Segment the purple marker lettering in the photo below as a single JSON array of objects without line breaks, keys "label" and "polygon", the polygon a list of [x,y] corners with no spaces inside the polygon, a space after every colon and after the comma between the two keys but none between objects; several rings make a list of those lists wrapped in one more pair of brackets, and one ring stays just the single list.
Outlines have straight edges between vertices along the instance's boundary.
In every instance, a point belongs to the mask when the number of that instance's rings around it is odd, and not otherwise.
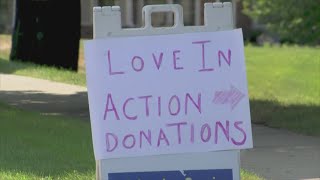
[{"label": "purple marker lettering", "polygon": [[[207,124],[204,124],[201,128],[201,138],[203,142],[208,142],[210,140],[211,136],[211,129],[209,125],[210,124],[205,123]],[[207,137],[204,137],[205,131],[206,129],[207,131]]]},{"label": "purple marker lettering", "polygon": [[[105,108],[104,119],[105,121],[107,117],[107,113],[110,111],[114,111],[115,116],[117,120],[121,120],[120,119],[114,104],[112,98],[111,94],[109,93],[107,97],[106,107]],[[111,103],[111,109],[109,109],[109,103]]]},{"label": "purple marker lettering", "polygon": [[231,51],[232,50],[228,49],[228,60],[225,56],[224,53],[220,50],[219,49],[218,53],[219,67],[221,67],[221,56],[222,56],[226,63],[230,66],[231,66]]},{"label": "purple marker lettering", "polygon": [[191,135],[190,140],[193,144],[194,142],[194,124],[191,124]]},{"label": "purple marker lettering", "polygon": [[202,52],[202,69],[199,70],[199,72],[206,71],[212,71],[215,69],[211,68],[206,68],[205,61],[205,43],[208,43],[212,41],[208,40],[205,40],[207,41],[196,41],[191,43],[194,44],[201,44]]},{"label": "purple marker lettering", "polygon": [[161,114],[161,96],[159,96],[158,99],[158,115],[160,118]]},{"label": "purple marker lettering", "polygon": [[178,140],[178,144],[181,144],[181,127],[180,129],[181,125],[187,125],[187,122],[181,122],[179,123],[174,123],[166,124],[167,128],[168,127],[176,126],[177,128]]},{"label": "purple marker lettering", "polygon": [[201,93],[198,94],[198,99],[197,103],[196,103],[189,93],[187,93],[185,99],[185,112],[186,116],[188,113],[188,99],[190,99],[194,105],[198,110],[201,115]]},{"label": "purple marker lettering", "polygon": [[143,131],[140,131],[140,148],[142,148],[142,137],[143,135],[145,139],[146,139],[150,146],[152,145],[151,136],[151,130],[148,130],[148,135],[145,135],[147,134]]},{"label": "purple marker lettering", "polygon": [[124,74],[125,73],[121,71],[115,72],[112,71],[111,58],[111,53],[109,49],[107,55],[108,56],[107,60],[108,58],[108,61],[109,75]]},{"label": "purple marker lettering", "polygon": [[[117,148],[118,144],[118,138],[115,134],[111,133],[106,133],[106,148],[107,152],[111,152],[115,150]],[[113,146],[112,148],[110,141],[112,140],[109,138],[112,138],[114,143]]]},{"label": "purple marker lettering", "polygon": [[156,57],[154,53],[152,53],[153,57],[153,59],[158,70],[159,70],[160,67],[162,63],[163,56],[163,52],[161,52],[157,61]]},{"label": "purple marker lettering", "polygon": [[[133,69],[137,72],[139,72],[143,70],[144,66],[144,60],[139,56],[134,56],[132,59],[131,64]],[[140,67],[135,67],[136,61],[137,60],[141,61],[140,62]]]},{"label": "purple marker lettering", "polygon": [[238,146],[243,145],[246,141],[246,133],[243,128],[242,129],[239,125],[243,124],[243,122],[241,121],[236,121],[234,124],[235,128],[240,131],[243,135],[243,137],[242,141],[237,142],[237,141],[232,138],[231,139],[231,140],[233,144]]},{"label": "purple marker lettering", "polygon": [[130,101],[134,100],[134,98],[129,98],[124,102],[123,107],[123,113],[127,119],[132,120],[136,120],[137,119],[137,115],[135,116],[129,116],[126,112],[127,103]]},{"label": "purple marker lettering", "polygon": [[160,128],[160,132],[159,133],[157,147],[159,147],[162,140],[164,140],[167,146],[169,146],[170,145],[168,140],[162,128]]},{"label": "purple marker lettering", "polygon": [[177,58],[177,54],[181,52],[180,50],[174,50],[173,53],[173,57],[174,69],[176,70],[185,69],[182,67],[177,67],[177,60],[181,59],[178,57]]},{"label": "purple marker lettering", "polygon": [[[130,134],[129,134],[125,136],[122,142],[122,144],[126,149],[130,149],[134,147],[136,141],[134,135]],[[129,138],[133,139],[132,140],[131,144],[129,145],[126,143]]]},{"label": "purple marker lettering", "polygon": [[215,144],[219,143],[218,142],[218,137],[219,139],[218,135],[219,137],[218,130],[219,132],[219,127],[221,128],[227,140],[229,141],[230,138],[229,133],[229,122],[227,119],[226,124],[226,128],[224,128],[224,127],[220,121],[218,121],[216,122],[215,131]]},{"label": "purple marker lettering", "polygon": [[[168,108],[171,115],[176,116],[178,113],[179,115],[180,109],[180,102],[179,98],[175,95],[171,97],[169,101]],[[176,112],[172,112],[172,101],[175,99],[177,103],[177,108]]]},{"label": "purple marker lettering", "polygon": [[145,109],[146,115],[148,118],[149,114],[149,101],[148,101],[150,97],[151,99],[152,95],[147,95],[149,96],[141,96],[137,98],[141,99],[145,99]]}]

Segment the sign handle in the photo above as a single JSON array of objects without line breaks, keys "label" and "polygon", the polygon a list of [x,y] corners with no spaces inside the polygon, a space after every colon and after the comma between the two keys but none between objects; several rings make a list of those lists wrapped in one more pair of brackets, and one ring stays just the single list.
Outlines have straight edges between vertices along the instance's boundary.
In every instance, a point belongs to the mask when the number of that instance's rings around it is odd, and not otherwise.
[{"label": "sign handle", "polygon": [[183,19],[183,9],[181,5],[177,4],[165,4],[163,5],[148,5],[143,7],[142,11],[142,15],[145,29],[151,29],[153,28],[152,23],[152,13],[159,12],[173,12],[174,16],[174,25],[171,27],[165,27],[168,28],[179,28],[184,26]]}]

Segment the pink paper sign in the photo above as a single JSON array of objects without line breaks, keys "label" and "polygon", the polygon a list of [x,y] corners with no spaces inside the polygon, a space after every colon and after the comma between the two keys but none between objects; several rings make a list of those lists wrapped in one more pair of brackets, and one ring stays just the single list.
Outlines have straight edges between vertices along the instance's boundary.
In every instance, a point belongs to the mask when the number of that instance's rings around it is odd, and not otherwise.
[{"label": "pink paper sign", "polygon": [[221,32],[190,33],[186,34],[102,39],[86,41],[85,46],[86,70],[92,132],[95,156],[96,160],[112,158],[192,152],[204,152],[222,150],[252,148],[252,136],[248,94],[244,56],[243,39],[241,29]]}]

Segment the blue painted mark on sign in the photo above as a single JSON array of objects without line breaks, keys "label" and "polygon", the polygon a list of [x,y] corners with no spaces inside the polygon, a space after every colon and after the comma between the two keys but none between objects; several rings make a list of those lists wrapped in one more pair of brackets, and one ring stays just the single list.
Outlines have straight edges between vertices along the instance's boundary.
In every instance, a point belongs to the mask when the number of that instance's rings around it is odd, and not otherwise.
[{"label": "blue painted mark on sign", "polygon": [[143,172],[133,172],[113,173],[109,173],[108,176],[109,180],[231,180],[233,179],[232,170],[233,169],[215,169],[211,170],[195,170],[173,171],[165,171]]}]

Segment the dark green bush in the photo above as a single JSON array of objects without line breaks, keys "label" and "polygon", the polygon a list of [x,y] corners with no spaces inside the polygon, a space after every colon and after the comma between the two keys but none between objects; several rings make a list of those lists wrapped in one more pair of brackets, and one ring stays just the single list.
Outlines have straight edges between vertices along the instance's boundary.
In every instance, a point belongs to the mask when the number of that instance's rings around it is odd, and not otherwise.
[{"label": "dark green bush", "polygon": [[243,5],[244,9],[243,12],[255,20],[257,23],[266,25],[266,29],[271,33],[275,34],[279,37],[281,42],[285,42],[301,44],[308,44],[313,45],[320,44],[320,0],[242,0]]}]

